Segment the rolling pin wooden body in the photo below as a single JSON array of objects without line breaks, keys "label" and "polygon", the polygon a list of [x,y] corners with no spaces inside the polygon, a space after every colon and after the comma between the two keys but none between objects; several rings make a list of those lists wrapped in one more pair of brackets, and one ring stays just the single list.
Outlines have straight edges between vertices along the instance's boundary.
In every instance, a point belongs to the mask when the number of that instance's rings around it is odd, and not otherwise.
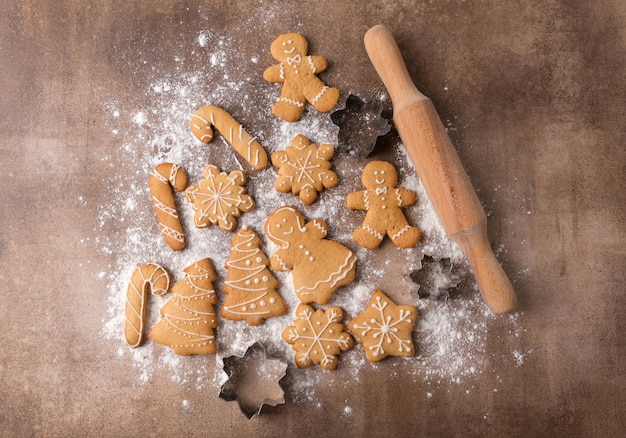
[{"label": "rolling pin wooden body", "polygon": [[517,306],[517,299],[510,281],[497,260],[488,242],[485,212],[436,111],[430,99],[417,90],[409,75],[396,42],[390,32],[381,24],[370,29],[365,35],[365,48],[372,63],[387,89],[392,101],[394,123],[414,165],[442,225],[447,235],[459,245],[467,257],[474,273],[480,291],[486,304],[495,315],[512,311]]}]

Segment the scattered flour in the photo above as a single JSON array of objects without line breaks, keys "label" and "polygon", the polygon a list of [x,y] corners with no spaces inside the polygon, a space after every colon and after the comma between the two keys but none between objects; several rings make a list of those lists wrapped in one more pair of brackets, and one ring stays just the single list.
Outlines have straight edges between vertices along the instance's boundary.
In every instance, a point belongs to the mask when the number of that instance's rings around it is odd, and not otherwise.
[{"label": "scattered flour", "polygon": [[[268,353],[289,363],[290,368],[284,381],[293,402],[321,405],[315,392],[324,371],[318,366],[298,371],[293,362],[293,351],[281,338],[282,329],[292,323],[292,313],[298,303],[293,291],[291,273],[275,272],[282,285],[279,291],[291,310],[290,314],[267,320],[259,327],[249,327],[245,323],[221,320],[217,331],[218,355],[182,357],[148,339],[137,349],[128,348],[123,339],[124,310],[127,284],[134,267],[141,263],[154,262],[163,265],[172,277],[172,284],[181,279],[183,268],[204,257],[210,257],[219,279],[214,285],[219,295],[226,272],[224,266],[231,249],[231,235],[213,227],[198,229],[193,224],[193,212],[181,193],[175,195],[187,241],[187,249],[174,254],[164,242],[157,227],[147,182],[149,171],[164,160],[182,165],[191,184],[200,180],[204,166],[210,162],[228,171],[238,168],[249,171],[220,136],[208,145],[199,144],[188,129],[191,114],[201,105],[242,106],[242,113],[234,113],[252,135],[256,135],[269,153],[287,146],[296,134],[305,134],[312,142],[337,144],[338,129],[326,114],[309,111],[299,122],[287,123],[267,115],[279,89],[261,85],[263,79],[246,77],[237,64],[272,62],[259,54],[241,52],[231,40],[202,30],[196,37],[196,50],[206,56],[207,71],[185,72],[183,63],[174,75],[153,71],[154,78],[144,91],[150,102],[121,102],[113,96],[101,105],[112,139],[118,146],[114,155],[102,159],[111,165],[111,174],[106,183],[110,191],[109,200],[99,207],[99,216],[92,235],[82,240],[98,242],[103,254],[115,256],[115,263],[105,269],[99,267],[94,275],[106,284],[108,292],[108,319],[103,322],[103,332],[120,360],[130,360],[136,369],[137,385],[148,384],[156,373],[164,373],[176,384],[195,386],[198,391],[208,387],[215,389],[224,383],[223,358],[235,354],[240,356],[256,341],[263,342]],[[423,252],[435,258],[449,257],[454,266],[468,267],[460,248],[446,237],[403,146],[397,143],[393,151],[393,159],[399,171],[401,186],[415,190],[420,202],[408,216],[423,232],[423,239],[416,249],[398,251],[398,260],[376,260],[376,253],[359,248],[350,238],[355,221],[344,206],[346,193],[360,189],[360,172],[367,160],[352,156],[336,156],[333,165],[342,182],[338,187],[324,191],[313,205],[305,207],[289,194],[279,194],[273,188],[276,173],[273,168],[249,173],[248,190],[256,200],[257,209],[240,217],[237,225],[251,227],[262,237],[262,224],[269,213],[285,204],[296,204],[308,219],[323,218],[329,223],[329,236],[356,251],[361,269],[357,281],[338,290],[330,304],[343,307],[347,319],[361,312],[369,301],[371,293],[384,278],[388,268],[396,264],[406,267],[406,273],[418,267]],[[419,310],[419,320],[413,335],[420,356],[400,363],[415,378],[431,383],[447,381],[458,384],[484,371],[487,358],[486,334],[494,317],[487,311],[477,292],[471,295],[440,302],[418,299],[416,293],[412,295]],[[340,366],[353,367],[353,380],[358,382],[360,369],[367,365],[393,376],[396,362],[369,365],[358,347],[340,356]],[[168,298],[150,295],[146,326],[148,333],[159,319],[159,310]],[[523,331],[516,318],[509,319],[511,335],[518,338]],[[524,356],[518,349],[512,352],[517,367],[524,364]],[[269,256],[276,248],[268,241],[262,248]],[[352,408],[346,405],[343,409],[344,416],[352,415]],[[182,408],[191,409],[190,401],[182,400]],[[431,398],[434,391],[431,387],[426,397]],[[415,286],[406,281],[407,290]]]}]

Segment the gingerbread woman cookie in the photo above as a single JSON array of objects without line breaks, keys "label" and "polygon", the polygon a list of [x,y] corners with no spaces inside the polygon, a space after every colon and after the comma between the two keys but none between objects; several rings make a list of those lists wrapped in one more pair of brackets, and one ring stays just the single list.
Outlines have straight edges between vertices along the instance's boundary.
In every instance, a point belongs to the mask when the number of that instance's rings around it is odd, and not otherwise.
[{"label": "gingerbread woman cookie", "polygon": [[273,254],[270,261],[272,268],[281,271],[292,270],[295,292],[299,300],[304,303],[315,302],[319,304],[326,304],[336,289],[354,280],[356,267],[356,255],[343,245],[325,238],[327,231],[327,225],[322,219],[316,219],[305,224],[305,220],[301,213],[294,208],[285,206],[270,214],[265,223],[265,232],[269,239],[281,248]]},{"label": "gingerbread woman cookie", "polygon": [[409,248],[413,246],[419,241],[421,233],[418,228],[409,225],[403,213],[401,208],[412,205],[416,202],[416,193],[410,190],[395,187],[398,179],[395,167],[390,163],[383,161],[373,161],[364,167],[361,181],[367,190],[350,193],[347,198],[347,205],[349,209],[367,211],[362,227],[354,231],[353,236],[355,241],[360,245],[369,249],[378,248],[385,235],[389,235],[394,244],[402,248]]},{"label": "gingerbread woman cookie", "polygon": [[330,161],[334,155],[334,147],[329,144],[323,144],[318,147],[303,135],[299,134],[292,141],[291,146],[271,154],[271,160],[273,165],[278,168],[279,176],[275,183],[276,190],[286,193],[290,191],[295,195],[299,195],[301,201],[308,205],[316,200],[319,192],[326,188],[338,186],[338,179],[336,173],[330,169],[332,165]]},{"label": "gingerbread woman cookie", "polygon": [[324,57],[307,55],[308,51],[308,44],[305,38],[297,33],[287,33],[278,36],[271,44],[270,51],[272,55],[279,63],[266,69],[263,74],[264,79],[269,82],[275,82],[283,84],[279,101],[272,108],[272,113],[282,119],[290,122],[297,121],[301,116],[307,101],[321,112],[329,112],[339,100],[339,90],[324,84],[316,75],[327,68],[328,62]]}]

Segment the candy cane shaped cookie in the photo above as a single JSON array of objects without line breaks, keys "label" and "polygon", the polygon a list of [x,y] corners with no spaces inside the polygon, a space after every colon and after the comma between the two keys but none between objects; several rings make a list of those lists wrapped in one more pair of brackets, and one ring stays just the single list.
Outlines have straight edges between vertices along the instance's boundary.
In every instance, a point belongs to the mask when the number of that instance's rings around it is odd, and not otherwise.
[{"label": "candy cane shaped cookie", "polygon": [[226,140],[253,168],[258,170],[263,169],[267,166],[268,162],[267,153],[258,141],[244,130],[242,126],[226,111],[216,106],[203,106],[196,111],[193,116],[190,124],[192,132],[196,138],[202,142],[207,144],[213,140],[213,133],[212,126],[218,130]]},{"label": "candy cane shaped cookie", "polygon": [[149,185],[159,224],[159,227],[166,242],[174,252],[181,250],[185,247],[185,240],[181,225],[176,208],[172,191],[172,187],[178,191],[183,191],[186,187],[186,175],[184,171],[180,166],[170,163],[161,163],[154,168],[150,175]]},{"label": "candy cane shaped cookie", "polygon": [[148,288],[154,295],[161,295],[167,292],[170,280],[167,272],[161,267],[152,263],[147,263],[139,266],[133,271],[130,282],[128,286],[125,310],[125,330],[124,330],[126,342],[133,348],[137,347],[140,344],[143,337],[146,313]]}]

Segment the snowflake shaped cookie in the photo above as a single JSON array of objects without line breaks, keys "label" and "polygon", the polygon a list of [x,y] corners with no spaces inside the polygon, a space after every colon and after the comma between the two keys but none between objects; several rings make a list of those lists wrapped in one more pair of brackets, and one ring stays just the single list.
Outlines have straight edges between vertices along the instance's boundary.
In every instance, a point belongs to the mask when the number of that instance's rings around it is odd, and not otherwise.
[{"label": "snowflake shaped cookie", "polygon": [[316,200],[319,192],[326,188],[334,187],[339,183],[336,173],[331,170],[332,165],[330,161],[334,155],[334,147],[329,144],[323,144],[319,146],[310,142],[308,138],[303,135],[299,134],[292,141],[291,145],[284,150],[278,151],[271,154],[271,160],[273,165],[278,168],[279,176],[275,183],[276,190],[285,193],[291,191],[294,195],[298,195],[303,203],[309,205]]},{"label": "snowflake shaped cookie", "polygon": [[376,290],[366,310],[349,322],[348,327],[363,342],[367,358],[371,362],[377,362],[388,356],[414,356],[415,352],[411,336],[417,315],[417,309],[412,306],[394,304],[383,292]]},{"label": "snowflake shaped cookie", "polygon": [[232,231],[236,225],[236,218],[240,216],[242,212],[248,212],[254,209],[255,205],[254,201],[245,188],[246,179],[245,174],[240,170],[236,170],[227,174],[214,165],[208,165],[204,171],[204,179],[197,184],[189,186],[185,191],[186,199],[192,203],[192,207],[195,212],[194,219],[195,225],[200,228],[207,227],[211,224],[217,224],[223,231]]},{"label": "snowflake shaped cookie", "polygon": [[329,307],[325,311],[320,309],[315,310],[310,305],[300,304],[296,310],[297,319],[293,320],[295,324],[284,329],[281,336],[287,343],[292,344],[292,348],[296,351],[295,359],[296,365],[300,368],[310,367],[313,363],[320,364],[323,369],[330,370],[336,369],[337,364],[337,355],[352,348],[354,344],[353,338],[344,330],[344,326],[340,322],[343,318],[343,312],[341,308],[335,306]]}]

